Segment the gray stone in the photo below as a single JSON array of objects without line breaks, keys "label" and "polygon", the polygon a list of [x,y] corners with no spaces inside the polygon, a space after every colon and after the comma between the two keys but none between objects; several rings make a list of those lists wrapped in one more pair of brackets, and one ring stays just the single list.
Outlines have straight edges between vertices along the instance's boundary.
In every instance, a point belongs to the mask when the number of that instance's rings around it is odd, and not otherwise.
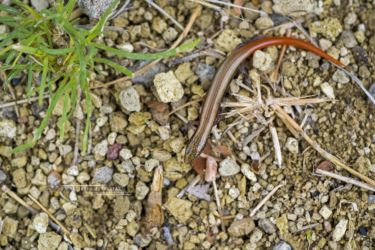
[{"label": "gray stone", "polygon": [[126,110],[130,112],[138,112],[141,110],[141,106],[140,97],[138,93],[134,87],[130,86],[120,92],[119,97],[120,103],[122,107]]},{"label": "gray stone", "polygon": [[145,183],[140,181],[138,182],[137,182],[136,186],[135,195],[138,200],[144,200],[147,195],[149,191],[149,189]]},{"label": "gray stone", "polygon": [[15,137],[16,135],[17,130],[16,125],[13,120],[1,120],[0,123],[0,137],[4,137],[9,138],[11,139]]},{"label": "gray stone", "polygon": [[266,219],[260,219],[258,222],[259,227],[265,232],[268,234],[272,234],[276,232],[276,230],[275,226],[269,219],[265,218]]},{"label": "gray stone", "polygon": [[341,219],[337,225],[336,225],[332,235],[332,239],[337,242],[338,241],[340,241],[344,235],[347,229],[348,220],[344,219]]},{"label": "gray stone", "polygon": [[48,223],[49,219],[47,214],[43,212],[36,215],[33,221],[33,226],[35,230],[39,233],[46,233],[48,225]]},{"label": "gray stone", "polygon": [[292,247],[287,243],[283,241],[281,241],[277,243],[273,248],[273,250],[292,250]]},{"label": "gray stone", "polygon": [[57,249],[62,239],[63,238],[59,235],[53,232],[47,232],[49,233],[44,233],[39,236],[38,243],[38,250],[52,250]]},{"label": "gray stone", "polygon": [[31,4],[35,9],[35,10],[39,12],[49,7],[49,2],[46,0],[31,0]]},{"label": "gray stone", "polygon": [[27,185],[26,173],[24,169],[23,168],[15,170],[12,174],[13,180],[13,181],[17,188],[25,188]]},{"label": "gray stone", "polygon": [[334,81],[339,83],[342,84],[348,83],[350,80],[350,79],[347,75],[346,73],[341,70],[336,70],[332,77],[332,78]]},{"label": "gray stone", "polygon": [[346,48],[352,48],[356,46],[358,44],[356,39],[352,31],[348,30],[344,30],[341,35],[341,39],[343,42]]},{"label": "gray stone", "polygon": [[7,176],[1,169],[0,171],[0,184],[4,182],[7,178]]},{"label": "gray stone", "polygon": [[240,220],[239,220],[232,222],[232,223],[228,229],[228,233],[232,236],[235,237],[239,237],[243,236],[248,235],[254,230],[255,226],[253,219],[249,218],[245,218]]},{"label": "gray stone", "polygon": [[113,172],[113,169],[105,166],[105,167],[98,168],[94,173],[94,178],[93,176],[94,181],[101,183],[107,183],[111,181]]},{"label": "gray stone", "polygon": [[78,4],[82,11],[91,18],[95,19],[99,19],[101,15],[109,6],[112,2],[112,0],[78,0]]},{"label": "gray stone", "polygon": [[219,172],[221,176],[232,176],[240,172],[240,167],[236,162],[236,161],[229,157],[227,157],[227,158],[220,162]]}]

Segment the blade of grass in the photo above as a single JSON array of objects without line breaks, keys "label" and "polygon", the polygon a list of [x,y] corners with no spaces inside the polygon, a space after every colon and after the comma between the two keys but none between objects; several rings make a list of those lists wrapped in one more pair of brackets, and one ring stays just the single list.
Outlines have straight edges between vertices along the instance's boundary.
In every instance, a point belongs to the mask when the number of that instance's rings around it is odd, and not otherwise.
[{"label": "blade of grass", "polygon": [[4,11],[7,12],[12,15],[18,15],[19,13],[20,12],[16,9],[12,7],[2,4],[0,4],[0,11]]},{"label": "blade of grass", "polygon": [[162,52],[156,53],[134,53],[125,51],[107,46],[103,44],[95,44],[93,45],[99,49],[104,50],[118,56],[123,57],[130,59],[137,60],[151,60],[164,58],[172,56],[174,56],[178,53],[187,51],[193,48],[200,43],[200,39],[195,39],[194,41],[184,44],[174,49],[168,50]]},{"label": "blade of grass", "polygon": [[62,114],[58,121],[57,125],[59,129],[60,139],[63,140],[65,133],[65,124],[68,119],[68,117],[67,115],[69,110],[70,102],[70,98],[68,94],[69,93],[64,93],[63,105],[63,109]]},{"label": "blade of grass", "polygon": [[97,57],[93,59],[96,62],[103,63],[115,69],[115,70],[120,72],[130,77],[132,77],[134,73],[125,67],[107,59],[101,58],[97,58]]},{"label": "blade of grass", "polygon": [[26,90],[27,96],[28,98],[32,96],[33,93],[32,88],[33,75],[33,71],[35,66],[35,64],[30,64],[28,70],[27,85],[25,86],[27,86]]},{"label": "blade of grass", "polygon": [[48,59],[46,56],[43,61],[43,65],[41,81],[38,92],[39,96],[38,103],[40,107],[43,103],[43,99],[44,93],[46,86],[46,81],[48,70]]}]

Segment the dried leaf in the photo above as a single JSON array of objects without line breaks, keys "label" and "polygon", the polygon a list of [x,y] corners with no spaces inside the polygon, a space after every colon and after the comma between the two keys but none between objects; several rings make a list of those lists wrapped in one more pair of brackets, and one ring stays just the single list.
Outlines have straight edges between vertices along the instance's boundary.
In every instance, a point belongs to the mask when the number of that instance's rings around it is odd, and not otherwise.
[{"label": "dried leaf", "polygon": [[217,145],[212,147],[212,151],[217,155],[226,156],[224,157],[232,156],[232,153],[231,148],[225,145]]},{"label": "dried leaf", "polygon": [[149,107],[154,120],[156,120],[159,124],[164,125],[168,123],[169,117],[169,107],[167,104],[156,101],[151,101],[147,103],[148,107]]},{"label": "dried leaf", "polygon": [[153,100],[147,103],[148,108],[149,108],[157,112],[162,113],[166,112],[167,110],[169,113],[169,105],[168,105],[164,103]]},{"label": "dried leaf", "polygon": [[216,179],[217,171],[217,163],[215,159],[213,157],[209,156],[208,156],[206,160],[205,180],[207,182],[211,182],[215,180]]},{"label": "dried leaf", "polygon": [[193,195],[198,198],[201,199],[208,201],[212,200],[211,199],[209,194],[208,193],[209,188],[210,184],[206,184],[202,185],[197,185],[192,187],[188,189],[187,190],[188,193]]},{"label": "dried leaf", "polygon": [[335,171],[334,170],[334,169],[331,162],[329,161],[324,161],[322,162],[315,168],[331,172]]},{"label": "dried leaf", "polygon": [[[197,173],[199,175],[203,176],[206,166],[206,158],[204,158],[199,156],[195,158],[192,163],[194,169]],[[211,155],[212,150],[211,145],[212,144],[208,142],[205,147],[203,151],[203,153],[207,155]]]}]

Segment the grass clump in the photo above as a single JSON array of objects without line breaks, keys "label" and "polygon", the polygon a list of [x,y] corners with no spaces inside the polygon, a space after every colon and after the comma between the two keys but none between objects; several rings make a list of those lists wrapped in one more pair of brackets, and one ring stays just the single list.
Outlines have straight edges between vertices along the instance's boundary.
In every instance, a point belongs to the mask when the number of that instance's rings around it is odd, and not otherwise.
[{"label": "grass clump", "polygon": [[[86,117],[82,148],[84,152],[87,148],[88,140],[88,133],[90,129],[90,120],[93,110],[88,79],[89,73],[96,72],[97,64],[104,64],[125,75],[132,76],[132,72],[123,66],[100,56],[99,51],[108,51],[114,56],[136,60],[148,60],[169,57],[193,48],[198,44],[199,39],[176,48],[153,54],[133,53],[106,46],[95,41],[96,38],[102,35],[104,26],[112,12],[118,4],[120,0],[114,0],[101,17],[94,27],[88,30],[76,27],[74,20],[69,20],[76,5],[76,0],[69,0],[65,5],[63,0],[57,0],[55,4],[49,9],[37,12],[31,6],[16,0],[9,6],[0,4],[0,23],[7,25],[10,29],[9,33],[0,35],[0,70],[5,72],[7,77],[5,84],[9,84],[10,80],[27,73],[26,87],[27,97],[38,95],[38,104],[42,106],[46,93],[50,99],[46,113],[39,126],[35,131],[32,140],[15,148],[13,152],[23,151],[34,146],[41,137],[43,132],[52,116],[53,111],[60,100],[64,103],[62,113],[57,122],[60,138],[64,137],[64,125],[75,111],[80,90],[85,98],[85,109]],[[35,74],[39,76],[37,82],[33,81]]]}]

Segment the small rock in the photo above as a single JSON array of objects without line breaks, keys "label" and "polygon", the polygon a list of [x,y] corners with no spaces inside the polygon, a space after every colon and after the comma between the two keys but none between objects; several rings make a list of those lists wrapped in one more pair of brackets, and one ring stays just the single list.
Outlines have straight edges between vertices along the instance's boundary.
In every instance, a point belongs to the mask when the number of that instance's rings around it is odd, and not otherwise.
[{"label": "small rock", "polygon": [[93,180],[100,183],[107,183],[112,180],[113,169],[105,166],[106,167],[102,167],[95,170]]},{"label": "small rock", "polygon": [[333,232],[332,237],[333,240],[336,241],[336,242],[341,240],[345,233],[347,228],[348,220],[342,218],[336,226]]},{"label": "small rock", "polygon": [[49,219],[47,214],[43,212],[42,212],[38,214],[37,214],[34,219],[33,222],[33,226],[36,231],[41,234],[46,232],[47,231],[48,223]]},{"label": "small rock", "polygon": [[174,197],[170,197],[172,198],[169,198],[165,206],[170,213],[181,223],[185,224],[190,217],[193,215],[191,207],[192,207],[192,202]]},{"label": "small rock", "polygon": [[11,164],[13,166],[17,168],[21,168],[25,166],[26,166],[27,162],[27,160],[28,160],[26,156],[20,156],[22,157],[18,157],[14,159],[12,159]]},{"label": "small rock", "polygon": [[159,17],[155,17],[152,22],[152,29],[156,31],[157,33],[161,34],[168,26],[168,25],[165,21],[165,20]]},{"label": "small rock", "polygon": [[178,67],[175,71],[175,75],[178,80],[183,83],[187,83],[187,80],[193,76],[193,71],[191,69],[191,63],[189,62],[179,65]]},{"label": "small rock", "polygon": [[343,42],[346,48],[352,48],[356,46],[358,44],[356,39],[352,31],[348,30],[344,30],[341,35],[341,39]]},{"label": "small rock", "polygon": [[332,231],[332,226],[330,222],[328,221],[324,221],[323,224],[323,226],[326,232],[328,232],[328,233]]},{"label": "small rock", "polygon": [[120,150],[121,150],[122,146],[121,144],[116,143],[114,144],[109,146],[108,149],[107,154],[106,156],[108,160],[116,160],[118,158]]},{"label": "small rock", "polygon": [[144,166],[146,171],[149,172],[154,171],[152,170],[160,164],[158,160],[154,159],[150,159],[146,160],[146,161]]},{"label": "small rock", "polygon": [[274,24],[272,20],[269,16],[262,16],[260,17],[256,20],[255,25],[258,29],[262,30],[266,29],[271,28]]},{"label": "small rock", "polygon": [[289,152],[290,152],[294,154],[298,154],[299,150],[299,147],[298,140],[292,137],[288,137],[287,141],[285,145]]},{"label": "small rock", "polygon": [[38,241],[38,250],[52,250],[57,249],[62,239],[62,237],[54,232],[48,232],[40,235]]},{"label": "small rock", "polygon": [[13,181],[17,188],[25,188],[27,185],[26,173],[24,169],[23,168],[15,170],[12,174],[13,180]]},{"label": "small rock", "polygon": [[283,241],[281,241],[277,243],[273,248],[273,250],[292,250],[292,247],[287,243]]},{"label": "small rock", "polygon": [[94,19],[99,19],[102,14],[109,6],[112,2],[112,0],[78,0],[78,4],[82,11],[91,18]]},{"label": "small rock", "polygon": [[349,83],[350,79],[345,72],[344,72],[340,70],[335,70],[337,71],[333,74],[332,79],[337,82],[341,84]]},{"label": "small rock", "polygon": [[127,212],[129,211],[130,205],[130,201],[128,197],[126,196],[117,196],[114,202],[114,206],[113,209],[115,218],[120,219],[122,219]]},{"label": "small rock", "polygon": [[69,167],[66,172],[68,175],[73,176],[77,176],[79,175],[79,171],[77,165],[72,165],[74,166]]},{"label": "small rock", "polygon": [[100,159],[104,157],[105,156],[106,156],[108,149],[108,144],[107,140],[104,140],[100,142],[94,147],[93,152],[95,156],[96,159]]},{"label": "small rock", "polygon": [[260,51],[262,50],[258,50],[254,53],[253,58],[253,64],[254,68],[256,68],[262,71],[267,71],[271,70],[273,65],[271,56],[267,53]]},{"label": "small rock", "polygon": [[314,2],[310,0],[273,0],[274,4],[272,8],[277,13],[281,14],[285,16],[291,16],[295,17],[305,15],[305,14],[313,12],[314,8]]},{"label": "small rock", "polygon": [[329,40],[323,38],[319,40],[319,44],[322,50],[326,51],[332,46],[332,42]]},{"label": "small rock", "polygon": [[31,4],[35,9],[38,13],[39,12],[49,7],[49,5],[48,0],[31,0]]},{"label": "small rock", "polygon": [[324,36],[332,41],[334,41],[338,35],[342,32],[342,28],[341,23],[337,18],[327,18],[322,21],[318,21],[314,22],[310,25],[310,31],[317,33],[321,33]]},{"label": "small rock", "polygon": [[11,139],[15,137],[16,135],[17,130],[16,125],[13,120],[1,120],[0,123],[0,137],[6,137]]},{"label": "small rock", "polygon": [[255,243],[261,240],[263,235],[263,232],[257,228],[256,227],[254,231],[251,235],[250,238],[250,242]]},{"label": "small rock", "polygon": [[124,116],[121,114],[120,114],[117,113],[110,116],[110,125],[112,132],[123,133],[124,129],[127,127],[128,123]]},{"label": "small rock", "polygon": [[[259,13],[254,11],[250,11],[245,9],[243,11],[246,18],[247,19],[245,20],[252,21],[258,18],[259,17]],[[257,10],[259,8],[253,4],[254,3],[249,2],[244,5],[245,8]]]},{"label": "small rock", "polygon": [[258,222],[259,227],[265,232],[268,234],[272,234],[276,232],[276,230],[275,226],[269,219],[265,218],[266,219],[260,219]]},{"label": "small rock", "polygon": [[358,233],[362,236],[367,236],[368,232],[368,229],[364,226],[360,226],[358,229]]},{"label": "small rock", "polygon": [[1,235],[8,236],[6,237],[14,238],[16,235],[17,230],[19,221],[13,219],[9,217],[5,217],[5,218],[2,222],[2,226],[0,226],[1,232],[0,230]]},{"label": "small rock", "polygon": [[120,155],[123,160],[127,160],[132,158],[132,156],[133,156],[131,151],[129,149],[125,148],[120,151]]},{"label": "small rock", "polygon": [[7,176],[1,169],[0,172],[0,183],[1,185],[4,181],[5,183],[6,178],[7,180]]},{"label": "small rock", "polygon": [[241,165],[241,169],[242,175],[243,173],[246,177],[248,179],[252,182],[254,183],[257,182],[257,178],[255,174],[250,170],[250,166],[247,164],[243,164]]},{"label": "small rock", "polygon": [[135,195],[138,200],[144,200],[147,195],[149,191],[149,189],[145,183],[141,181],[140,181],[138,182],[137,182],[136,186]]},{"label": "small rock", "polygon": [[327,82],[325,82],[320,86],[322,90],[322,91],[328,98],[333,99],[335,98],[334,90],[332,86]]},{"label": "small rock", "polygon": [[214,43],[215,47],[216,48],[222,51],[227,52],[231,52],[236,46],[242,42],[240,38],[237,37],[236,33],[232,30],[227,29],[223,31],[215,41]]},{"label": "small rock", "polygon": [[138,112],[141,110],[141,106],[140,97],[138,93],[135,88],[131,86],[121,91],[119,95],[119,98],[121,106],[127,111],[131,112],[135,111]]},{"label": "small rock", "polygon": [[240,171],[240,167],[236,162],[236,161],[229,157],[227,157],[227,158],[220,162],[219,172],[221,176],[232,176],[236,174]]},{"label": "small rock", "polygon": [[35,175],[32,180],[31,179],[32,184],[39,186],[45,186],[47,183],[47,178],[43,173],[41,169],[37,169],[37,170],[35,174]]},{"label": "small rock", "polygon": [[53,189],[55,189],[59,187],[60,187],[60,186],[62,182],[62,180],[61,176],[58,172],[54,171],[53,171],[48,175],[47,180],[48,186]]},{"label": "small rock", "polygon": [[162,36],[165,41],[170,42],[174,41],[176,38],[178,34],[178,32],[172,27],[167,28],[163,33]]},{"label": "small rock", "polygon": [[156,75],[153,82],[158,96],[162,102],[167,103],[172,102],[176,102],[180,100],[184,94],[184,90],[181,84],[174,74],[173,71],[170,71],[166,73],[160,73]]},{"label": "small rock", "polygon": [[319,213],[322,217],[326,220],[331,216],[332,212],[328,207],[324,205],[320,210]]},{"label": "small rock", "polygon": [[137,234],[134,238],[134,243],[138,246],[142,248],[144,248],[148,246],[151,242],[152,238],[149,236],[147,236],[143,234]]},{"label": "small rock", "polygon": [[129,181],[129,176],[126,174],[119,173],[115,173],[113,176],[113,178],[114,182],[122,187],[126,187],[128,185]]},{"label": "small rock", "polygon": [[206,64],[202,63],[198,63],[198,64],[194,71],[195,73],[199,78],[202,83],[203,84],[204,84],[212,80],[215,74],[215,67],[214,67],[211,65]]},{"label": "small rock", "polygon": [[243,236],[248,235],[254,230],[255,226],[253,219],[249,218],[246,218],[239,220],[232,222],[232,223],[228,229],[228,233],[233,237],[239,237]]}]

